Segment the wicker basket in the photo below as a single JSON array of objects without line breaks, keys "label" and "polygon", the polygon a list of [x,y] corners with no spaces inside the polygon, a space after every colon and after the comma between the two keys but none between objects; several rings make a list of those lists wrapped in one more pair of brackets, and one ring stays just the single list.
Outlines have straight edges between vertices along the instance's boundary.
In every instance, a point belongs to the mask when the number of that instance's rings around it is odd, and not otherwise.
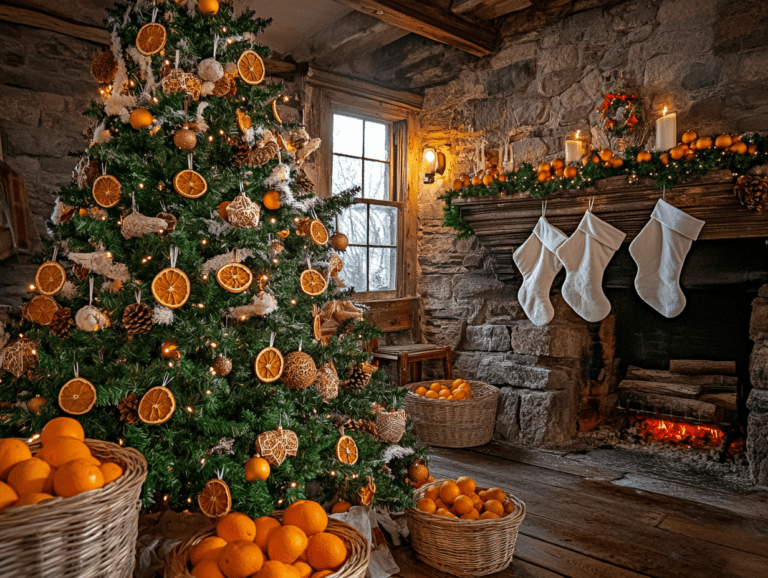
[{"label": "wicker basket", "polygon": [[[134,568],[141,488],[147,476],[147,461],[138,451],[102,441],[86,439],[86,443],[95,458],[120,464],[124,471],[120,478],[103,488],[65,499],[59,497],[29,506],[7,509],[0,514],[0,565],[2,576],[19,578],[131,578]],[[38,442],[29,445],[34,454],[41,447]]]},{"label": "wicker basket", "polygon": [[[364,578],[370,559],[370,546],[367,539],[357,530],[351,526],[334,518],[329,518],[327,531],[341,538],[347,547],[348,559],[339,570],[328,578]],[[188,567],[188,554],[190,549],[205,538],[215,535],[215,527],[202,531],[175,547],[173,551],[168,555],[164,578],[193,578]],[[283,510],[273,512],[271,516],[282,522]]]},{"label": "wicker basket", "polygon": [[[525,504],[521,501],[505,491],[506,499],[515,503],[516,507],[513,513],[503,518],[490,520],[467,520],[448,518],[426,513],[410,507],[405,511],[412,545],[421,560],[439,570],[461,577],[477,577],[495,573],[508,567],[512,561],[519,528],[526,514]],[[420,499],[429,487],[441,484],[445,479],[424,485],[416,491],[414,496],[416,500]]]},{"label": "wicker basket", "polygon": [[468,381],[473,397],[467,400],[449,401],[428,398],[412,393],[419,387],[428,387],[433,383],[442,383],[451,386],[452,380],[437,380],[434,381],[414,383],[407,386],[410,392],[406,395],[405,410],[412,420],[414,432],[421,441],[429,445],[439,447],[462,448],[484,445],[491,440],[494,432],[499,392],[497,388],[477,381]]}]

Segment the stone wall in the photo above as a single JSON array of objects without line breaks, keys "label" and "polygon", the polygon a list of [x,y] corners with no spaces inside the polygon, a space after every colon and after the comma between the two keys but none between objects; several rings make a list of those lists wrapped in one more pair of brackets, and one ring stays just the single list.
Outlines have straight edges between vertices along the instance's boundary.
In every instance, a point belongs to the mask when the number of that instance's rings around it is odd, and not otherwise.
[{"label": "stone wall", "polygon": [[[565,136],[579,129],[592,137],[592,146],[606,145],[596,111],[605,92],[622,88],[637,92],[646,102],[646,114],[656,119],[665,105],[677,112],[680,132],[690,127],[708,134],[768,130],[768,103],[763,94],[768,85],[768,3],[757,0],[729,3],[716,0],[632,0],[575,13],[555,23],[506,38],[498,50],[486,58],[468,63],[450,58],[452,82],[426,89],[420,141],[446,153],[449,168],[442,182],[422,186],[419,192],[419,287],[423,300],[423,334],[427,341],[451,345],[456,351],[456,374],[503,386],[498,433],[527,445],[551,445],[598,424],[615,405],[612,351],[613,327],[611,317],[599,326],[589,326],[572,313],[555,291],[556,317],[548,328],[534,328],[516,302],[517,283],[501,283],[494,275],[493,264],[475,239],[456,241],[453,231],[442,227],[442,202],[437,197],[461,172],[472,172],[475,146],[483,137],[492,149],[506,140],[512,140],[516,163],[562,157]],[[384,78],[416,80],[410,69],[384,71]],[[768,449],[768,413],[752,420],[764,419],[763,444]],[[401,56],[401,62],[422,62],[416,52]],[[421,64],[417,78],[437,77]],[[407,38],[399,43],[412,49],[419,41]],[[399,61],[389,46],[385,63]],[[652,142],[652,131],[644,135]],[[436,59],[435,68],[445,61]]]},{"label": "stone wall", "polygon": [[[95,44],[53,32],[0,21],[0,138],[5,162],[23,175],[36,228],[42,237],[46,235],[45,221],[50,217],[55,199],[53,194],[63,185],[69,182],[77,159],[68,153],[84,151],[88,143],[84,135],[89,121],[81,113],[98,94],[96,84],[89,72],[90,62],[101,47]],[[28,264],[28,257],[12,257],[0,262],[0,305],[20,305],[26,287],[34,278],[36,266]]]},{"label": "stone wall", "polygon": [[755,484],[768,487],[768,285],[762,287],[757,297],[753,302],[753,307],[750,325],[750,337],[755,343],[750,360],[750,378],[753,388],[747,402],[747,406],[750,411],[748,422],[747,451],[752,479]]}]

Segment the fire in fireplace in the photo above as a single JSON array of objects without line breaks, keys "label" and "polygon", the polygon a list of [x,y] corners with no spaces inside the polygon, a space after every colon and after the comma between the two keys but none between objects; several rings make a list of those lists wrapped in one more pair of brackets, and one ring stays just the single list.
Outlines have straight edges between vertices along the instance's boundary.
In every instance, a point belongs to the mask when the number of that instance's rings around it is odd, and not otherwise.
[{"label": "fire in fireplace", "polygon": [[647,440],[699,449],[712,448],[716,449],[720,447],[725,437],[725,433],[717,426],[692,425],[687,423],[648,418],[636,418],[634,425],[637,432]]}]

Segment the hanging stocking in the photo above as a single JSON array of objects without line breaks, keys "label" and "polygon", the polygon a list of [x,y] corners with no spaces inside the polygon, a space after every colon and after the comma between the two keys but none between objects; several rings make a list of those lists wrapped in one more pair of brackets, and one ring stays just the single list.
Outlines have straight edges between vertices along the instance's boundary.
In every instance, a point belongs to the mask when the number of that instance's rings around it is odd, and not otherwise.
[{"label": "hanging stocking", "polygon": [[522,275],[524,280],[518,294],[518,299],[525,313],[534,325],[541,326],[548,324],[554,316],[554,310],[549,297],[550,288],[555,277],[563,266],[555,253],[560,245],[567,240],[567,236],[561,231],[552,225],[542,216],[535,227],[531,236],[515,251],[513,258]]},{"label": "hanging stocking", "polygon": [[576,313],[589,322],[599,322],[610,313],[611,305],[602,290],[602,281],[605,268],[626,237],[624,233],[594,215],[589,207],[577,229],[570,238],[561,245],[556,253],[566,269],[566,280],[562,288],[563,297]]},{"label": "hanging stocking", "polygon": [[682,312],[686,304],[686,299],[679,285],[679,281],[684,261],[694,240],[696,240],[705,222],[689,215],[659,198],[650,220],[630,245],[629,252],[638,266],[638,272],[635,279],[635,287],[641,298],[658,312],[668,318],[674,318]]}]

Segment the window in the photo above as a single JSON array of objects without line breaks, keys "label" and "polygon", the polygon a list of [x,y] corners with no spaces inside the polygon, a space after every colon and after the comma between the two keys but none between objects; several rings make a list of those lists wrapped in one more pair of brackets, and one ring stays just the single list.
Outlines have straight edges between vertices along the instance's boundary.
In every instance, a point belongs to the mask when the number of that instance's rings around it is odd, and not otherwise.
[{"label": "window", "polygon": [[401,218],[400,213],[403,207],[397,194],[398,173],[396,136],[399,124],[342,112],[332,114],[332,192],[335,194],[354,186],[360,186],[361,190],[354,204],[339,217],[338,229],[349,237],[349,243],[341,276],[345,284],[360,293],[395,292],[398,288],[398,243]]}]

